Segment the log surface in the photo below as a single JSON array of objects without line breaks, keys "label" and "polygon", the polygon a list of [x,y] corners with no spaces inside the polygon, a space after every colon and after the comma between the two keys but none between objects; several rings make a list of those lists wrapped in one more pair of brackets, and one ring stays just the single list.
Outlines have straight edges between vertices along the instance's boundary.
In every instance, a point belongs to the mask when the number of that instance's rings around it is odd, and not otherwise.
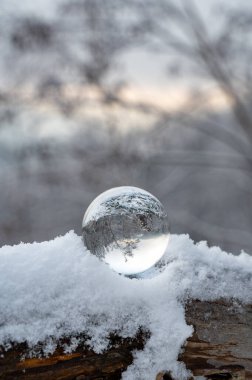
[{"label": "log surface", "polygon": [[[221,301],[215,302],[205,302],[195,301],[187,305],[186,310],[186,319],[187,323],[194,326],[194,335],[188,339],[184,348],[184,352],[180,355],[179,359],[183,361],[189,369],[191,369],[194,375],[212,376],[212,378],[219,378],[252,379],[252,305],[243,305]],[[219,373],[221,377],[215,377]]]},{"label": "log surface", "polygon": [[[232,379],[241,380],[248,379],[252,380],[252,305],[241,305],[224,301],[208,302],[201,302],[196,300],[186,305],[186,317],[187,323],[194,326],[194,334],[186,342],[179,357],[192,372],[196,376],[205,376],[209,379]],[[102,354],[96,354],[85,346],[79,346],[72,354],[64,354],[62,347],[64,342],[60,343],[53,355],[49,357],[23,359],[27,349],[25,344],[15,345],[12,349],[5,351],[0,346],[0,380],[13,380],[17,379],[28,380],[117,380],[121,379],[121,374],[132,362],[134,350],[142,350],[148,337],[148,333],[140,332],[134,339],[121,339],[115,336],[111,336],[111,348]],[[172,379],[168,374],[157,374],[157,379]]]}]

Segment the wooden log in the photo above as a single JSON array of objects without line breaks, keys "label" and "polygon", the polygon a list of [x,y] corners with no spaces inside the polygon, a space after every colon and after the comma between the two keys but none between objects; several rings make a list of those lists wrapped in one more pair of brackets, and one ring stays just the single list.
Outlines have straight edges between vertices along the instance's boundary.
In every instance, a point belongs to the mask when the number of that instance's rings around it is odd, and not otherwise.
[{"label": "wooden log", "polygon": [[[194,335],[187,340],[179,356],[179,360],[183,361],[192,372],[194,376],[204,376],[208,379],[234,379],[239,380],[252,379],[252,305],[242,305],[225,301],[207,302],[202,302],[195,300],[186,305],[186,322],[194,326]],[[121,374],[133,360],[132,354],[133,350],[142,350],[149,334],[140,330],[134,339],[122,339],[116,336],[111,336],[111,344],[109,349],[102,354],[96,354],[85,345],[79,346],[72,354],[64,354],[62,347],[66,341],[60,341],[53,355],[40,358],[35,357],[23,359],[27,349],[25,344],[14,345],[9,351],[0,350],[0,380],[13,380],[17,379],[28,380],[114,380],[121,379]],[[157,380],[172,379],[171,374],[167,373],[158,373]]]},{"label": "wooden log", "polygon": [[188,304],[186,308],[186,317],[187,323],[194,326],[194,335],[188,339],[182,353],[179,357],[193,373],[195,376],[205,376],[210,379],[252,379],[252,305],[243,305],[235,303],[221,301],[211,302],[205,302],[195,301]]},{"label": "wooden log", "polygon": [[115,380],[121,378],[121,374],[133,361],[132,350],[143,350],[145,342],[149,335],[140,330],[134,339],[129,338],[123,339],[117,336],[110,336],[110,348],[105,352],[101,354],[97,354],[92,350],[83,344],[78,346],[75,351],[70,354],[63,353],[63,345],[70,342],[67,340],[62,340],[58,345],[54,353],[48,357],[34,357],[22,359],[28,353],[26,344],[20,344],[16,345],[11,349],[3,353],[2,358],[0,352],[0,380],[13,380],[17,379],[26,380],[92,380]]}]

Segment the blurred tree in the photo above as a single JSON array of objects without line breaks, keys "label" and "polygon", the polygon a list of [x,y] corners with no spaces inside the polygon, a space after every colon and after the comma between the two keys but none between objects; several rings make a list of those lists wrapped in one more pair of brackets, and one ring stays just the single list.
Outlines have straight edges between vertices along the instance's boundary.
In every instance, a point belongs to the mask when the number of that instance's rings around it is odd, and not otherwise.
[{"label": "blurred tree", "polygon": [[[119,52],[126,48],[130,42],[129,35],[125,32],[118,16],[119,8],[114,0],[107,1],[95,0],[76,0],[67,2],[60,8],[64,15],[63,22],[60,26],[62,31],[66,33],[70,32],[68,35],[68,48],[72,49],[71,55],[76,57],[76,66],[81,78],[88,83],[103,87],[105,81],[110,71],[114,69],[115,65],[115,61]],[[74,48],[79,54],[78,58],[73,52]]]},{"label": "blurred tree", "polygon": [[37,50],[43,48],[47,48],[52,42],[53,31],[50,23],[40,19],[30,18],[25,17],[19,20],[18,20],[10,36],[12,44],[14,45],[14,47],[22,52],[29,51],[34,49]]},{"label": "blurred tree", "polygon": [[[35,233],[39,233],[39,239],[45,239],[77,225],[83,209],[97,193],[111,186],[133,184],[146,188],[159,196],[174,216],[172,223],[176,232],[187,231],[197,239],[205,238],[216,244],[223,244],[229,248],[252,247],[251,237],[248,231],[252,225],[251,213],[245,205],[247,200],[252,198],[245,193],[251,184],[252,161],[251,154],[252,135],[251,116],[252,93],[251,88],[251,29],[252,9],[231,9],[230,5],[207,19],[202,16],[192,0],[177,2],[169,0],[70,0],[59,3],[59,8],[51,18],[18,14],[0,25],[0,31],[6,44],[1,58],[5,65],[5,78],[9,86],[5,86],[5,93],[1,88],[1,125],[10,125],[12,118],[18,124],[30,125],[30,130],[38,132],[39,116],[23,115],[25,107],[35,109],[41,105],[56,107],[67,119],[75,120],[79,127],[75,135],[66,142],[56,145],[49,141],[44,146],[40,141],[25,144],[20,149],[19,154],[1,148],[0,155],[4,162],[6,175],[2,185],[4,195],[3,207],[13,218],[6,218],[6,211],[1,214],[9,240],[12,233],[16,240],[26,234],[26,239],[32,239]],[[181,111],[171,112],[140,99],[132,103],[122,96],[122,89],[127,80],[118,62],[120,55],[134,47],[151,50],[151,59],[156,60],[158,52],[167,56],[169,75],[192,83],[194,90]],[[208,100],[208,91],[200,84],[208,82],[211,86],[214,80],[227,99],[236,121],[230,120],[229,115],[217,115],[213,111],[208,114],[203,107]],[[152,124],[152,128],[125,133],[120,131],[125,118],[129,120],[136,111],[145,124]],[[208,167],[221,169],[231,175],[215,179],[206,171]],[[240,187],[246,187],[242,193],[232,189],[233,177]],[[15,218],[16,210],[23,221],[22,227]],[[85,112],[85,106],[92,109],[92,117]],[[95,117],[99,107],[103,118]],[[19,191],[18,198],[13,202],[17,187]],[[130,124],[135,127],[140,117]],[[95,93],[95,97],[89,96],[90,89]],[[226,220],[233,225],[226,229]],[[235,202],[234,213],[229,210]],[[216,227],[215,219],[221,224]],[[204,116],[199,112],[202,106]]]},{"label": "blurred tree", "polygon": [[[243,132],[245,139],[241,137],[239,133],[234,133],[230,130],[216,130],[216,126],[212,126],[210,133],[219,135],[217,137],[224,141],[244,156],[250,166],[252,165],[250,149],[246,143],[252,144],[251,88],[252,69],[250,63],[250,58],[252,54],[252,9],[250,5],[245,9],[233,8],[228,5],[222,9],[221,14],[210,15],[206,21],[202,16],[193,0],[187,1],[183,0],[179,3],[168,0],[161,0],[157,2],[150,0],[146,1],[138,0],[135,5],[145,29],[144,33],[146,44],[157,50],[166,51],[168,55],[175,52],[178,59],[172,64],[181,67],[181,58],[188,73],[195,77],[195,70],[199,74],[206,76],[215,81],[228,100],[232,111],[240,128]],[[186,109],[186,116],[190,115],[190,109]],[[196,96],[195,101],[200,102],[199,96]],[[202,91],[199,84],[199,95]]]},{"label": "blurred tree", "polygon": [[[204,133],[205,137],[197,138],[197,149],[189,150],[192,144],[188,144],[180,150],[163,150],[150,159],[152,163],[158,165],[169,165],[195,168],[198,172],[196,187],[197,195],[195,201],[192,189],[186,193],[186,211],[181,213],[181,218],[186,226],[190,225],[194,231],[193,236],[200,238],[204,236],[211,241],[210,235],[214,236],[212,242],[220,234],[221,226],[217,227],[210,222],[211,216],[209,201],[211,199],[209,187],[215,185],[198,173],[208,172],[206,168],[226,168],[226,174],[228,169],[238,169],[241,175],[239,179],[234,175],[235,181],[240,183],[241,192],[238,197],[244,196],[249,205],[252,201],[251,185],[252,163],[251,149],[252,145],[251,82],[252,22],[252,7],[248,4],[246,9],[239,7],[232,8],[228,3],[222,10],[217,9],[216,14],[203,17],[193,0],[177,2],[166,0],[156,2],[138,0],[134,4],[140,17],[140,29],[143,33],[143,41],[154,53],[158,52],[167,54],[169,66],[169,74],[180,76],[185,71],[184,80],[188,81],[189,76],[193,89],[188,104],[184,104],[184,110],[178,114],[172,115],[168,112],[163,112],[154,129],[155,133],[159,133],[163,136],[162,129],[174,122],[179,130],[184,125]],[[234,236],[240,236],[241,241],[248,241],[251,246],[251,240],[246,233],[252,224],[252,215],[249,209],[237,217],[237,208],[244,209],[239,199],[232,200],[227,208],[220,205],[220,214],[216,207],[225,192],[219,193],[216,187],[215,192],[215,214],[222,219],[229,215],[230,219],[236,220],[237,230],[230,228],[224,228],[226,238],[233,246],[237,240]],[[228,102],[236,122],[221,118],[217,123],[214,113],[209,113],[209,118],[205,109],[203,115],[198,112],[208,99],[208,88],[201,85],[208,81],[212,87],[213,83],[217,84]],[[228,149],[218,148],[217,152],[212,140],[226,145]],[[178,207],[173,214],[179,216]],[[233,192],[229,189],[227,197]],[[160,174],[160,169],[153,172]],[[167,198],[172,193],[165,193]],[[211,152],[211,144],[214,148]]]}]

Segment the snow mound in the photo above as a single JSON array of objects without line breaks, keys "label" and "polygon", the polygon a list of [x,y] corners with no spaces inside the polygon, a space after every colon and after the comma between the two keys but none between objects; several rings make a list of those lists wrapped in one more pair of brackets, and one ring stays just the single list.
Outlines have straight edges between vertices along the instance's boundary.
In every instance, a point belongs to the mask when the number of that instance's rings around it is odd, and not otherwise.
[{"label": "snow mound", "polygon": [[[0,345],[7,347],[12,342],[27,342],[31,348],[39,342],[45,342],[45,353],[53,352],[56,339],[84,332],[91,337],[88,343],[99,353],[107,348],[109,332],[115,331],[124,337],[134,337],[140,325],[150,331],[151,335],[143,350],[135,353],[134,362],[123,375],[124,380],[136,380],[151,379],[161,370],[171,370],[176,378],[184,379],[188,376],[183,364],[177,362],[177,357],[183,343],[193,332],[192,327],[186,324],[184,314],[184,304],[188,298],[196,298],[202,300],[212,300],[224,297],[248,303],[252,303],[252,257],[243,252],[237,257],[222,251],[217,247],[209,248],[205,242],[195,243],[186,235],[173,235],[164,257],[162,270],[158,268],[151,271],[148,278],[138,279],[131,279],[118,275],[84,248],[81,238],[71,231],[65,235],[48,242],[5,246],[0,249]],[[74,348],[76,339],[66,350]]]}]

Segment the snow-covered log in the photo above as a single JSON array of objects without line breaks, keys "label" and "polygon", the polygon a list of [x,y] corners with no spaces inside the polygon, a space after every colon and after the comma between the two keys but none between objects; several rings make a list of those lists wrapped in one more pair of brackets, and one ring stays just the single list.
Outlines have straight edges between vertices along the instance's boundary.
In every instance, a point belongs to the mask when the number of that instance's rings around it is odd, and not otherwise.
[{"label": "snow-covered log", "polygon": [[7,246],[0,249],[0,380],[25,379],[62,379],[144,380],[166,379],[187,380],[193,375],[212,379],[252,379],[252,257],[245,253],[235,256],[222,251],[217,247],[209,248],[205,242],[194,244],[187,235],[173,235],[161,265],[141,279],[131,279],[119,275],[84,249],[81,238],[72,232],[48,242]]},{"label": "snow-covered log", "polygon": [[[246,305],[234,304],[223,300],[214,302],[198,301],[192,301],[186,307],[186,319],[188,323],[193,324],[194,328],[193,336],[188,339],[179,357],[192,372],[196,376],[205,376],[209,379],[252,379],[252,305]],[[98,355],[83,344],[70,353],[64,353],[63,347],[66,342],[61,341],[53,354],[48,357],[39,358],[33,357],[22,359],[27,353],[26,345],[20,344],[7,351],[0,359],[0,380],[18,379],[29,380],[45,379],[70,380],[105,379],[110,380],[121,379],[122,372],[133,362],[132,350],[142,350],[149,335],[140,331],[135,337],[130,339],[111,336],[110,341],[110,349]],[[157,374],[157,379],[169,379],[168,373],[164,371]]]}]

